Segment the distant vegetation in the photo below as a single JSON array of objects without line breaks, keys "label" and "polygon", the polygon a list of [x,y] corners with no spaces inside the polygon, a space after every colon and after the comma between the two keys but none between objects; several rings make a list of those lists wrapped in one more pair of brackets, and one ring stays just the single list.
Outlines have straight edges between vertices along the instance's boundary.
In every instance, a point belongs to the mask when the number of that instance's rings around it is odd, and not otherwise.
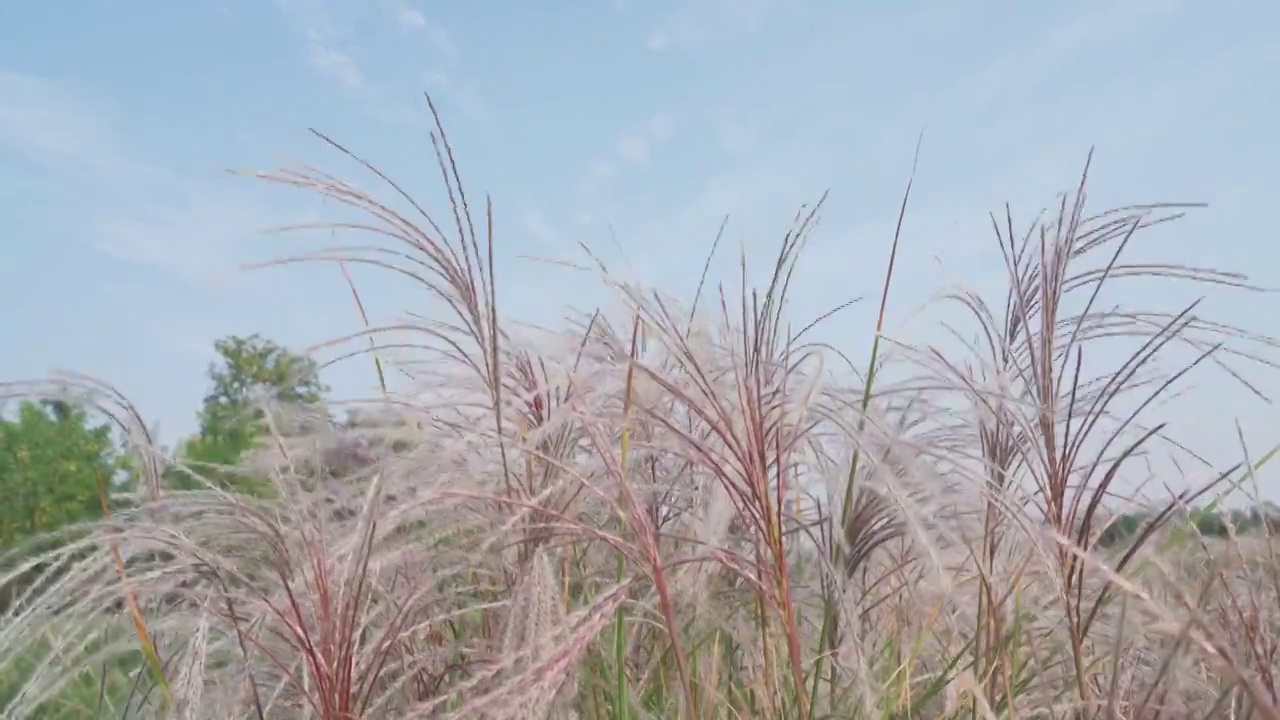
[{"label": "distant vegetation", "polygon": [[[1247,509],[1215,510],[1193,508],[1188,513],[1189,520],[1197,533],[1208,538],[1221,538],[1233,533],[1243,536],[1254,536],[1266,533],[1280,536],[1280,509],[1271,503],[1264,502],[1258,507]],[[1134,539],[1143,528],[1151,522],[1153,517],[1151,513],[1134,512],[1121,514],[1112,519],[1100,536],[1098,541],[1101,547],[1121,546]]]},{"label": "distant vegetation", "polygon": [[[118,427],[90,408],[63,396],[39,400],[21,400],[0,418],[0,532],[0,550],[74,524],[98,520],[137,491],[138,471]],[[175,488],[191,488],[207,481],[221,487],[253,491],[259,482],[234,470],[264,436],[263,409],[270,402],[321,407],[325,388],[319,381],[314,361],[286,350],[261,336],[233,337],[215,343],[219,361],[209,368],[210,390],[198,414],[199,433],[182,441],[170,459],[174,462],[164,475],[164,483]]]}]

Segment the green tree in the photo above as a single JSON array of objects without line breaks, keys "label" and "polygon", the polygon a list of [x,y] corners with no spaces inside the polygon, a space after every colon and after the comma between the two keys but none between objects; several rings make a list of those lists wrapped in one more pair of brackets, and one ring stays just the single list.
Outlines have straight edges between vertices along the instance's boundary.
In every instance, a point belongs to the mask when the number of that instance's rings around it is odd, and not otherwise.
[{"label": "green tree", "polygon": [[1228,535],[1228,529],[1226,521],[1221,514],[1210,509],[1196,509],[1191,512],[1191,521],[1200,535],[1207,537],[1224,537]]},{"label": "green tree", "polygon": [[0,418],[0,496],[5,500],[0,506],[0,548],[7,548],[34,536],[58,530],[65,525],[102,517],[103,499],[108,500],[127,469],[127,461],[118,448],[109,424],[93,425],[85,409],[62,401],[28,402],[20,403],[15,418]]},{"label": "green tree", "polygon": [[[199,415],[200,429],[198,434],[186,441],[180,451],[180,458],[201,475],[227,488],[256,493],[264,489],[262,484],[232,470],[259,441],[265,431],[263,402],[268,401],[291,406],[319,406],[327,389],[319,380],[318,367],[312,359],[291,352],[279,345],[256,335],[245,337],[233,336],[215,342],[215,349],[220,359],[211,365],[208,372],[212,387],[204,399]],[[181,486],[190,486],[193,480],[182,472],[170,480]]]},{"label": "green tree", "polygon": [[1098,539],[1098,544],[1104,548],[1122,546],[1136,537],[1139,532],[1150,519],[1146,513],[1123,513],[1112,520]]}]

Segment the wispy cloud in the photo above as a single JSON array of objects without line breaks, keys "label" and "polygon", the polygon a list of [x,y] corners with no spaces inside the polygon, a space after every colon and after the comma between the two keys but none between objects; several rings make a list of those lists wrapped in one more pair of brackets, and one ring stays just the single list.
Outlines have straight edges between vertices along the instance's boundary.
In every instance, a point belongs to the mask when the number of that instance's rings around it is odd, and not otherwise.
[{"label": "wispy cloud", "polygon": [[238,260],[238,249],[271,220],[268,209],[247,193],[209,179],[193,178],[167,169],[132,151],[114,128],[107,109],[75,89],[50,80],[0,70],[0,146],[88,188],[85,208],[93,247],[109,256],[161,270],[183,281],[208,282]]},{"label": "wispy cloud", "polygon": [[427,25],[427,21],[424,15],[419,11],[410,7],[404,6],[400,6],[395,12],[397,22],[401,29],[407,32],[424,29]]},{"label": "wispy cloud", "polygon": [[423,72],[422,79],[425,89],[435,97],[447,97],[462,114],[469,119],[479,121],[490,121],[484,99],[475,84],[457,73],[439,69]]},{"label": "wispy cloud", "polygon": [[118,175],[134,176],[148,174],[148,169],[126,153],[121,153],[112,132],[103,119],[103,109],[60,84],[22,74],[0,70],[0,142],[10,150],[40,163],[93,176],[96,180]]},{"label": "wispy cloud", "polygon": [[651,51],[656,52],[660,52],[666,50],[672,44],[672,39],[668,30],[664,27],[659,27],[651,30],[646,40],[646,48]]},{"label": "wispy cloud", "polygon": [[350,91],[362,91],[366,85],[365,75],[356,61],[343,44],[338,26],[333,20],[327,6],[323,0],[276,0],[277,5],[286,18],[303,37],[306,47],[307,59],[314,69],[334,80]]},{"label": "wispy cloud", "polygon": [[432,21],[421,11],[405,0],[392,0],[390,9],[397,25],[403,32],[412,33],[425,39],[431,51],[449,61],[458,59],[458,49],[452,34],[442,25]]},{"label": "wispy cloud", "polygon": [[761,29],[771,13],[782,0],[683,0],[679,7],[649,30],[644,46],[651,51],[660,52],[670,49],[679,49],[702,46],[729,37],[754,34]]},{"label": "wispy cloud", "polygon": [[[831,92],[838,84],[829,73],[797,71],[787,90],[793,102],[766,104],[768,90],[745,83],[708,99],[711,137],[726,158],[670,198],[626,199],[615,222],[633,242],[648,242],[650,263],[661,264],[683,242],[712,233],[725,214],[732,215],[731,233],[758,234],[829,188],[841,199],[820,236],[843,248],[891,235],[899,176],[860,189],[858,174],[890,162],[909,169],[915,137],[929,120],[923,172],[910,222],[914,245],[924,256],[934,252],[948,260],[971,257],[984,231],[983,214],[1006,199],[1024,213],[1033,213],[1072,183],[1091,144],[1102,145],[1101,161],[1141,164],[1218,112],[1228,87],[1243,85],[1278,54],[1234,53],[1200,69],[1161,78],[1156,63],[1144,61],[1125,48],[1160,37],[1161,23],[1185,4],[1185,0],[1127,0],[1056,11],[1038,35],[1022,35],[968,67],[958,63],[942,88],[934,76],[921,76],[892,103],[885,102],[871,111],[852,100],[861,91]],[[721,39],[705,19],[732,11],[720,3],[691,1],[656,29],[651,46],[692,46]],[[741,17],[721,30],[749,33],[782,4],[763,1],[744,3]],[[1102,57],[1116,69],[1087,84],[1071,83]],[[845,263],[826,263],[833,276],[848,272]],[[831,58],[839,53],[822,51],[808,57]],[[637,143],[631,156],[645,158]],[[856,205],[857,217],[844,209]]]},{"label": "wispy cloud", "polygon": [[655,141],[662,141],[671,137],[675,130],[675,115],[671,112],[662,112],[650,119],[647,124],[647,128],[650,135]]},{"label": "wispy cloud", "polygon": [[[460,45],[447,27],[422,10],[417,0],[381,0],[375,4],[373,13],[355,11],[356,6],[331,0],[274,0],[286,23],[304,40],[306,61],[317,73],[331,81],[366,114],[378,121],[399,124],[421,119],[422,109],[415,92],[404,92],[407,85],[427,90],[450,103],[471,120],[486,120],[485,106],[479,89],[462,67]],[[426,66],[411,67],[398,58],[393,66],[386,62],[391,55],[386,47],[403,46],[405,53],[425,58]]]},{"label": "wispy cloud", "polygon": [[181,187],[170,202],[143,203],[117,210],[102,210],[95,214],[92,224],[95,233],[94,246],[113,257],[162,270],[182,280],[207,284],[226,281],[235,275],[236,265],[245,261],[249,243],[271,224],[274,216],[265,205],[249,194],[231,187],[218,187],[211,183],[196,183],[173,176],[173,181]]},{"label": "wispy cloud", "polygon": [[611,160],[596,160],[589,164],[583,175],[578,188],[580,194],[589,196],[597,194],[616,177],[618,169],[616,164]]},{"label": "wispy cloud", "polygon": [[[39,307],[3,318],[17,342],[130,381],[171,417],[186,417],[199,398],[201,361],[165,358],[177,341],[199,350],[212,333],[255,331],[300,346],[360,325],[338,277],[325,266],[291,269],[287,276],[234,273],[235,287],[199,287],[236,263],[331,240],[309,235],[262,238],[256,232],[313,199],[222,176],[219,163],[311,154],[365,176],[297,133],[313,121],[437,203],[444,202],[425,133],[425,89],[441,107],[470,187],[494,193],[508,307],[594,303],[533,263],[508,261],[507,254],[580,259],[579,240],[621,273],[624,247],[638,276],[676,292],[693,291],[709,244],[726,213],[732,217],[710,276],[735,281],[739,247],[757,270],[798,208],[830,189],[833,195],[805,261],[794,317],[871,288],[887,249],[918,132],[927,131],[902,251],[902,302],[922,298],[944,280],[929,263],[937,253],[949,277],[989,285],[1000,268],[976,257],[991,250],[986,214],[1008,199],[1020,224],[1077,177],[1089,145],[1098,144],[1092,198],[1098,205],[1155,199],[1209,200],[1214,208],[1189,220],[1200,228],[1157,249],[1197,263],[1269,269],[1267,201],[1280,157],[1266,140],[1276,119],[1273,83],[1280,54],[1265,32],[1279,16],[1271,4],[1256,3],[1247,21],[1185,0],[1085,0],[1069,4],[824,3],[807,0],[597,0],[494,23],[491,3],[439,3],[426,0],[272,0],[222,3],[230,18],[201,3],[169,3],[162,14],[82,2],[86,23],[119,22],[110,38],[62,34],[0,52],[29,74],[0,74],[0,164],[11,171],[0,183],[19,231],[18,256],[1,259],[11,303],[39,295],[62,278],[74,278]],[[419,298],[396,284],[371,281],[360,289],[375,316],[418,306]],[[159,66],[112,47],[199,31],[202,40],[173,47]],[[55,27],[54,3],[30,3],[15,27]],[[548,83],[592,89],[588,95],[547,99]],[[2,375],[42,370],[12,352]],[[106,279],[139,289],[106,297],[95,285]],[[224,49],[245,42],[248,28],[254,41],[228,63]],[[186,380],[155,377],[180,365],[191,370]],[[357,363],[359,378],[345,394],[369,381],[367,363]]]},{"label": "wispy cloud", "polygon": [[617,155],[622,161],[632,164],[647,164],[651,157],[650,139],[645,135],[641,134],[628,133],[621,136],[617,144]]},{"label": "wispy cloud", "polygon": [[591,195],[597,193],[617,177],[620,165],[645,166],[652,160],[656,147],[671,138],[676,128],[676,115],[669,111],[656,114],[639,126],[622,132],[615,143],[612,156],[591,162],[583,175],[580,186],[584,193]]},{"label": "wispy cloud", "polygon": [[321,40],[309,34],[308,41],[310,62],[316,69],[338,81],[343,86],[352,90],[362,90],[365,86],[365,77],[353,58],[349,55],[337,49],[332,45]]},{"label": "wispy cloud", "polygon": [[1012,50],[954,89],[954,99],[966,107],[983,107],[1015,93],[1025,92],[1037,86],[1046,75],[1058,70],[1085,51],[1140,32],[1150,21],[1178,10],[1184,0],[1127,0],[1123,2],[1110,3],[1076,14],[1065,21],[1049,28],[1032,43],[1016,45]]},{"label": "wispy cloud", "polygon": [[524,227],[527,233],[545,249],[560,247],[563,242],[563,238],[550,224],[541,212],[534,210],[530,210],[525,212],[524,221]]},{"label": "wispy cloud", "polygon": [[669,111],[654,115],[642,128],[623,133],[616,142],[616,157],[626,164],[643,165],[650,162],[653,152],[654,146],[669,139],[675,131],[675,115]]}]

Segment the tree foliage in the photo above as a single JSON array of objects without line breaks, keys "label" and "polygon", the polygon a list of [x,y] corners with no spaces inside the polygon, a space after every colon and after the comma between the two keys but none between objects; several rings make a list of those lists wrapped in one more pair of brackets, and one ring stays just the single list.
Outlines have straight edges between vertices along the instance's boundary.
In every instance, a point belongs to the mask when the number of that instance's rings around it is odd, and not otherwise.
[{"label": "tree foliage", "polygon": [[64,401],[21,402],[14,418],[0,418],[0,496],[4,501],[0,506],[0,548],[6,548],[34,536],[54,531],[66,525],[102,517],[104,499],[108,500],[128,466],[114,439],[109,424],[93,424],[86,410]]},{"label": "tree foliage", "polygon": [[[292,352],[273,342],[256,335],[244,337],[233,336],[217,341],[214,347],[220,359],[209,367],[210,390],[204,399],[198,416],[200,427],[198,434],[185,441],[179,457],[190,469],[224,487],[247,492],[259,492],[261,485],[233,470],[249,450],[255,447],[264,432],[264,406],[271,403],[292,406],[317,406],[327,389],[319,380],[318,367],[312,359]],[[192,478],[183,471],[170,479],[180,486],[191,486]]]}]

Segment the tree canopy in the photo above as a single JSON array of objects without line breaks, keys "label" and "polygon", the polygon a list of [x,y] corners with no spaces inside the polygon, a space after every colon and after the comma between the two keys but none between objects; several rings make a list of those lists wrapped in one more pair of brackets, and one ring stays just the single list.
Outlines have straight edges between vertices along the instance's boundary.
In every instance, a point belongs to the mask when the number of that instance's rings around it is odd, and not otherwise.
[{"label": "tree canopy", "polygon": [[[273,342],[256,335],[246,337],[232,336],[215,342],[218,361],[209,366],[208,375],[211,385],[198,414],[199,432],[183,443],[178,458],[193,471],[221,486],[248,492],[261,492],[262,484],[232,470],[258,442],[264,431],[264,402],[295,406],[318,406],[322,401],[327,388],[320,382],[318,368],[314,360],[292,352]],[[194,480],[183,471],[171,475],[171,481],[180,486],[190,487]]]},{"label": "tree canopy", "polygon": [[33,536],[57,530],[65,525],[99,518],[128,465],[107,423],[94,424],[87,410],[65,401],[28,402],[20,403],[13,418],[0,418],[0,496],[5,500],[0,506],[0,548],[6,548]]}]

